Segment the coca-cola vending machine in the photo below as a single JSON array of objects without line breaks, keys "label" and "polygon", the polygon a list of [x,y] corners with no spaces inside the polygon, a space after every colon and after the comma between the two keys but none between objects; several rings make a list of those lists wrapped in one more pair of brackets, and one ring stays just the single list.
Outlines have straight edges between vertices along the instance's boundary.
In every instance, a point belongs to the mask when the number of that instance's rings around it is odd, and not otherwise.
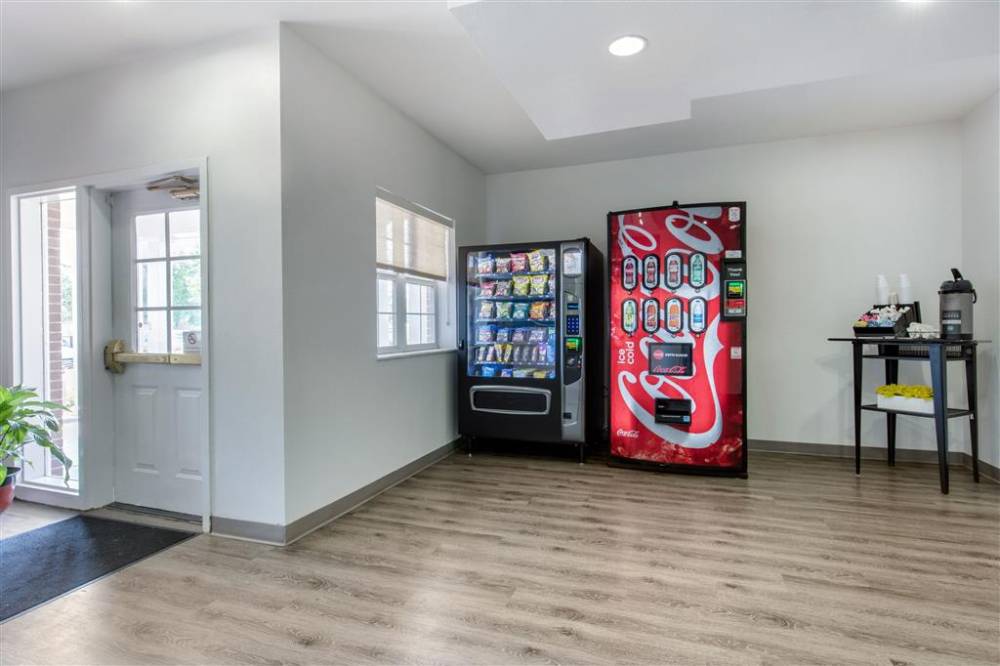
[{"label": "coca-cola vending machine", "polygon": [[677,205],[671,206],[609,213],[609,329],[610,452],[615,463],[632,463],[666,470],[747,476],[746,363],[747,270],[745,240],[746,202]]}]

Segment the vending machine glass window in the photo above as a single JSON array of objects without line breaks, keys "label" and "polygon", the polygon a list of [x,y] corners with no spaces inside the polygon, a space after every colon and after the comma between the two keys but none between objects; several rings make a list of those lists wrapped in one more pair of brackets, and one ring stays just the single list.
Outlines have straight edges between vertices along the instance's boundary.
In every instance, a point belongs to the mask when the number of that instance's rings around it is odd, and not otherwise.
[{"label": "vending machine glass window", "polygon": [[467,269],[467,299],[469,352],[467,370],[469,377],[556,378],[556,279],[556,252],[552,249],[536,249],[525,251],[485,251],[469,253]]}]

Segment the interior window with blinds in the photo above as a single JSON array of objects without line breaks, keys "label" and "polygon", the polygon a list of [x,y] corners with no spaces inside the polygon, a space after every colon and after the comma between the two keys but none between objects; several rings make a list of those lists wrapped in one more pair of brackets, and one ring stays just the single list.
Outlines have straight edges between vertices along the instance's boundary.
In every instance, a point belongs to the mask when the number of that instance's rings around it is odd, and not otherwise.
[{"label": "interior window with blinds", "polygon": [[451,263],[452,221],[419,207],[385,195],[376,198],[377,326],[377,349],[380,356],[442,347],[442,315],[447,309],[445,303]]}]

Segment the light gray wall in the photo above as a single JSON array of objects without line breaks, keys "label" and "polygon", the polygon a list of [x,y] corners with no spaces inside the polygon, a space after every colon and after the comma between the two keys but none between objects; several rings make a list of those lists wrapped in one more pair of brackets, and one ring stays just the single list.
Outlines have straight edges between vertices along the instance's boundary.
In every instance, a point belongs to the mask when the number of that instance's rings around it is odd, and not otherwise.
[{"label": "light gray wall", "polygon": [[485,181],[483,174],[367,89],[284,25],[281,31],[281,117],[282,143],[286,485],[288,523],[393,471],[452,440],[456,436],[455,353],[377,361],[375,339],[375,249],[374,198],[378,186],[456,220],[458,245],[484,241]]},{"label": "light gray wall", "polygon": [[[874,301],[875,274],[886,273],[894,283],[899,273],[909,272],[926,321],[938,321],[937,286],[962,259],[961,130],[955,122],[769,143],[577,166],[487,176],[488,238],[491,243],[588,236],[605,249],[607,211],[665,204],[741,200],[748,201],[749,317],[749,431],[752,438],[782,441],[841,444],[853,442],[850,347],[825,341],[828,336],[851,336],[851,321]],[[926,419],[900,419],[898,447],[934,449],[933,429]],[[865,415],[863,433],[865,444],[885,443],[884,416]],[[870,395],[883,376],[881,366],[868,361],[866,391]],[[900,381],[928,382],[924,369],[904,364]],[[965,402],[957,368],[952,369],[950,392],[957,403]],[[951,441],[957,451],[967,447],[965,429],[952,428]]]},{"label": "light gray wall", "polygon": [[997,348],[1000,343],[1000,276],[997,271],[1000,260],[1000,131],[1000,96],[995,95],[971,112],[963,121],[963,226],[962,230],[963,274],[974,283],[979,298],[974,311],[976,337],[993,341],[981,348],[979,359],[979,407],[983,413],[980,419],[980,458],[995,466],[1000,466],[1000,355]]},{"label": "light gray wall", "polygon": [[5,91],[0,99],[2,122],[2,189],[70,179],[85,181],[91,175],[208,156],[211,322],[212,331],[211,376],[213,463],[213,513],[218,516],[278,524],[284,520],[282,375],[280,171],[277,28],[152,60],[142,61],[20,90]]}]

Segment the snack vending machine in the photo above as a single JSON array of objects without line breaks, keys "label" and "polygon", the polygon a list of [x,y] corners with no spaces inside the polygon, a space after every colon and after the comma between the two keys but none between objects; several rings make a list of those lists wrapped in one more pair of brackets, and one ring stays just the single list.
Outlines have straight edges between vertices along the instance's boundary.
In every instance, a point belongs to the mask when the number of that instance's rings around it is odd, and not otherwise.
[{"label": "snack vending machine", "polygon": [[459,249],[459,322],[465,324],[459,334],[459,431],[465,438],[482,437],[541,442],[566,442],[578,445],[582,461],[585,443],[599,439],[604,425],[604,258],[587,238],[560,242],[469,247]]},{"label": "snack vending machine", "polygon": [[610,267],[609,330],[610,452],[614,461],[644,464],[661,469],[747,476],[746,374],[747,269],[745,241],[746,203],[742,202],[674,206],[609,213],[609,263]]}]

